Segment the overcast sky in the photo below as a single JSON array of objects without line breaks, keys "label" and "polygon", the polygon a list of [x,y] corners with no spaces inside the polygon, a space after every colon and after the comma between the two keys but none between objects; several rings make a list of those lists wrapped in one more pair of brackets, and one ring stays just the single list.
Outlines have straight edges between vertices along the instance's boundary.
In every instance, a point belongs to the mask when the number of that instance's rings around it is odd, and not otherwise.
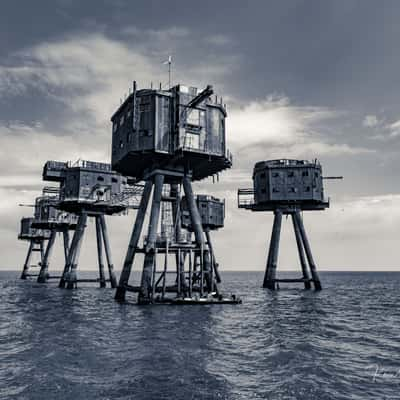
[{"label": "overcast sky", "polygon": [[[399,155],[400,133],[400,49],[400,1],[307,0],[249,1],[143,1],[103,0],[89,1],[65,0],[33,1],[3,0],[0,16],[0,217],[2,269],[21,268],[27,245],[16,240],[20,217],[32,213],[30,208],[17,207],[19,203],[31,203],[41,190],[41,170],[46,159],[75,160],[79,158],[109,162],[111,142],[110,117],[135,79],[142,88],[158,82],[167,83],[168,75],[163,61],[171,54],[173,58],[173,80],[192,86],[212,85],[228,105],[227,142],[234,155],[234,167],[221,175],[220,183],[202,182],[196,185],[197,192],[207,192],[227,199],[226,227],[214,235],[217,255],[223,269],[264,269],[273,216],[236,209],[236,191],[238,187],[250,187],[253,164],[257,161],[278,158],[319,158],[325,175],[344,175],[344,181],[326,182],[326,192],[331,198],[331,208],[323,212],[305,213],[304,218],[319,269],[399,269],[400,219]],[[135,215],[132,211],[128,216],[108,217],[114,258],[117,269],[121,266]],[[280,260],[281,269],[296,269],[295,245],[291,224],[288,220],[283,226]],[[92,236],[83,244],[81,269],[96,268],[93,252],[95,244]],[[59,250],[52,266],[60,268],[62,263]]]}]

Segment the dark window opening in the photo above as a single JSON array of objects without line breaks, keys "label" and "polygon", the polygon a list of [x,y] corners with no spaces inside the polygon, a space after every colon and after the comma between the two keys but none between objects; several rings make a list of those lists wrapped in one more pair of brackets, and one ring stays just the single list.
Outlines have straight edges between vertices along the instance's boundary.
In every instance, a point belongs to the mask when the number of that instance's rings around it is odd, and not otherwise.
[{"label": "dark window opening", "polygon": [[311,190],[310,186],[307,186],[305,189],[306,192],[310,192]]},{"label": "dark window opening", "polygon": [[294,172],[293,171],[289,171],[287,176],[290,177],[294,177]]},{"label": "dark window opening", "polygon": [[309,172],[307,171],[303,171],[302,174],[302,176],[309,176]]},{"label": "dark window opening", "polygon": [[113,183],[118,183],[118,179],[114,177],[112,177],[111,180]]},{"label": "dark window opening", "polygon": [[272,191],[275,193],[278,193],[279,191],[279,189],[275,187],[274,187]]},{"label": "dark window opening", "polygon": [[104,177],[100,176],[98,176],[97,180],[103,182],[104,181]]}]

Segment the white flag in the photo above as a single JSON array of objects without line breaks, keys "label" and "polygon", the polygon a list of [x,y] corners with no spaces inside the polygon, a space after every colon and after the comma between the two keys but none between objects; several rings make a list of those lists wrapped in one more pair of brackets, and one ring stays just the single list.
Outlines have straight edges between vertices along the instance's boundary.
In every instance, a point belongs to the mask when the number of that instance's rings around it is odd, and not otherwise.
[{"label": "white flag", "polygon": [[165,61],[161,64],[165,64],[163,65],[167,64],[171,64],[172,62],[172,56],[168,56],[168,60]]}]

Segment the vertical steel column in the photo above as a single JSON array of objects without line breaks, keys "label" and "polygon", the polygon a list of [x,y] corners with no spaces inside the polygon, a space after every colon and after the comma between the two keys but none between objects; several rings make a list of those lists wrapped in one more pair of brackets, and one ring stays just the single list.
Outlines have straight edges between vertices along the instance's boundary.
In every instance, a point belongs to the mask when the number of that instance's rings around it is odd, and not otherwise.
[{"label": "vertical steel column", "polygon": [[192,258],[192,251],[190,248],[189,253],[189,295],[190,299],[192,297],[193,281],[193,275]]},{"label": "vertical steel column", "polygon": [[267,265],[265,274],[264,278],[263,287],[268,289],[275,290],[275,284],[277,264],[278,259],[280,235],[282,218],[282,213],[280,209],[274,210],[274,219],[272,232],[269,251]]},{"label": "vertical steel column", "polygon": [[64,251],[65,263],[67,263],[69,248],[69,232],[67,227],[63,232],[63,243]]},{"label": "vertical steel column", "polygon": [[37,281],[39,283],[44,283],[47,281],[48,277],[48,273],[49,261],[55,241],[57,233],[55,229],[53,229],[50,236],[41,266]]},{"label": "vertical steel column", "polygon": [[34,241],[32,240],[30,240],[30,242],[27,255],[25,261],[23,268],[23,271],[20,278],[21,279],[25,280],[27,277],[28,272],[30,264],[31,257],[34,245]]},{"label": "vertical steel column", "polygon": [[151,298],[154,299],[156,291],[156,278],[157,260],[157,248],[155,248],[155,251],[153,259],[153,263],[152,280],[152,293]]},{"label": "vertical steel column", "polygon": [[[184,189],[191,219],[192,226],[195,236],[196,242],[201,252],[200,256],[201,264],[201,277],[205,276],[207,287],[209,291],[211,287],[210,275],[209,272],[210,267],[209,258],[205,259],[205,242],[203,233],[203,229],[200,215],[194,196],[192,188],[191,181],[189,176],[185,175],[183,179],[183,185]],[[201,288],[203,288],[204,283],[202,278],[201,284]]]},{"label": "vertical steel column", "polygon": [[102,237],[102,232],[101,225],[99,217],[99,215],[95,215],[96,235],[97,249],[98,257],[99,273],[100,287],[102,288],[106,287],[104,268],[103,256]]},{"label": "vertical steel column", "polygon": [[128,285],[130,275],[132,267],[134,260],[136,250],[140,237],[148,204],[153,184],[152,180],[147,180],[145,184],[139,207],[137,213],[128,248],[123,267],[121,273],[118,286],[116,292],[115,299],[121,302],[125,301],[125,296],[126,290],[125,286]]},{"label": "vertical steel column", "polygon": [[302,219],[300,215],[300,213],[296,213],[295,215],[297,223],[299,227],[303,242],[305,251],[310,269],[314,285],[315,290],[321,290],[322,288],[318,274],[316,269],[316,265],[313,258],[310,246],[305,230]]},{"label": "vertical steel column", "polygon": [[79,217],[78,224],[74,234],[73,238],[69,252],[68,261],[68,267],[65,276],[63,275],[62,279],[60,282],[60,287],[65,287],[65,283],[67,285],[67,289],[72,289],[76,287],[77,273],[77,261],[79,258],[79,254],[81,246],[84,233],[86,226],[87,216],[86,212],[82,212],[82,213]]},{"label": "vertical steel column", "polygon": [[163,300],[165,296],[166,286],[166,279],[168,267],[168,263],[169,247],[169,243],[167,239],[166,245],[166,249],[164,263],[163,277],[162,288],[162,298]]},{"label": "vertical steel column", "polygon": [[144,262],[141,281],[140,290],[138,298],[138,302],[141,304],[146,304],[151,302],[151,289],[152,273],[154,261],[154,257],[160,211],[162,192],[164,179],[164,175],[160,174],[156,174],[154,178],[154,190],[151,211],[146,245]]},{"label": "vertical steel column", "polygon": [[179,247],[176,256],[176,267],[177,277],[176,281],[177,285],[177,294],[179,298],[181,295],[181,250]]},{"label": "vertical steel column", "polygon": [[[66,283],[68,275],[70,271],[72,264],[72,260],[76,251],[77,246],[79,239],[79,231],[83,229],[86,222],[86,218],[83,218],[83,214],[81,214],[78,219],[77,225],[69,248],[66,263],[59,284],[59,288],[65,288]],[[64,251],[65,249],[65,238],[64,236]]]},{"label": "vertical steel column", "polygon": [[210,253],[216,281],[216,283],[221,283],[221,277],[218,268],[218,264],[216,261],[216,259],[213,246],[211,240],[210,232],[208,228],[205,232],[206,233],[206,237],[209,249],[210,249]]},{"label": "vertical steel column", "polygon": [[41,240],[40,243],[40,263],[42,263],[44,258],[44,240]]},{"label": "vertical steel column", "polygon": [[105,217],[103,214],[99,216],[100,224],[100,229],[102,234],[107,262],[109,272],[109,276],[111,287],[112,288],[116,288],[117,286],[117,282],[112,261],[110,244],[109,239],[108,232],[105,219]]},{"label": "vertical steel column", "polygon": [[297,213],[299,213],[299,211],[295,211],[294,213],[291,213],[292,223],[293,223],[293,227],[295,234],[296,241],[301,267],[302,269],[303,279],[305,279],[304,285],[305,289],[311,289],[311,284],[309,280],[310,278],[307,268],[307,263],[305,257],[302,238],[301,236],[300,229],[297,223],[295,215]]}]

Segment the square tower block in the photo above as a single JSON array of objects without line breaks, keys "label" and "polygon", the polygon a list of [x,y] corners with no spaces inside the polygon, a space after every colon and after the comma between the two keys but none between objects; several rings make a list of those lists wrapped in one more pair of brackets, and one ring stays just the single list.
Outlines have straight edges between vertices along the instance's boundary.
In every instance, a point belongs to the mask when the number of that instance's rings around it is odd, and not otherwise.
[{"label": "square tower block", "polygon": [[324,196],[322,171],[321,166],[317,161],[313,162],[302,160],[292,160],[282,159],[280,160],[262,161],[255,164],[253,175],[254,206],[264,206],[268,207],[277,204],[296,204],[309,209],[319,209],[328,207],[329,203],[325,201]]},{"label": "square tower block", "polygon": [[77,216],[73,214],[63,211],[57,208],[59,204],[59,195],[55,196],[42,196],[37,198],[35,202],[35,217],[32,223],[33,228],[45,229],[62,228],[68,227],[70,229],[75,229],[77,222]]},{"label": "square tower block", "polygon": [[121,105],[112,117],[112,168],[123,174],[135,177],[140,180],[144,178],[146,170],[150,170],[157,167],[173,169],[191,169],[193,174],[193,180],[199,180],[217,173],[231,166],[232,161],[230,153],[226,150],[225,129],[225,121],[226,113],[225,106],[215,98],[211,98],[213,91],[211,86],[200,92],[195,88],[178,85],[168,90],[158,90],[148,89],[136,90],[134,84],[134,91]]},{"label": "square tower block", "polygon": [[34,223],[35,219],[31,217],[26,217],[21,219],[20,230],[20,232],[18,236],[18,239],[23,240],[46,240],[50,238],[50,236],[51,232],[48,230],[33,228],[32,225]]},{"label": "square tower block", "polygon": [[110,164],[83,160],[80,160],[73,164],[54,161],[49,161],[45,164],[43,172],[43,178],[47,180],[60,182],[60,196],[58,208],[68,212],[79,212],[83,210],[109,214],[118,213],[124,210],[127,207],[121,203],[120,198],[123,194],[123,189],[127,183],[127,179],[118,173],[113,171]]},{"label": "square tower block", "polygon": [[[200,215],[201,220],[203,228],[210,230],[216,230],[224,226],[225,210],[225,201],[221,201],[221,200],[212,196],[206,195],[196,195],[195,198]],[[182,197],[181,207],[182,221],[181,223],[182,227],[191,231],[193,230],[189,211],[187,202],[186,197]]]}]

